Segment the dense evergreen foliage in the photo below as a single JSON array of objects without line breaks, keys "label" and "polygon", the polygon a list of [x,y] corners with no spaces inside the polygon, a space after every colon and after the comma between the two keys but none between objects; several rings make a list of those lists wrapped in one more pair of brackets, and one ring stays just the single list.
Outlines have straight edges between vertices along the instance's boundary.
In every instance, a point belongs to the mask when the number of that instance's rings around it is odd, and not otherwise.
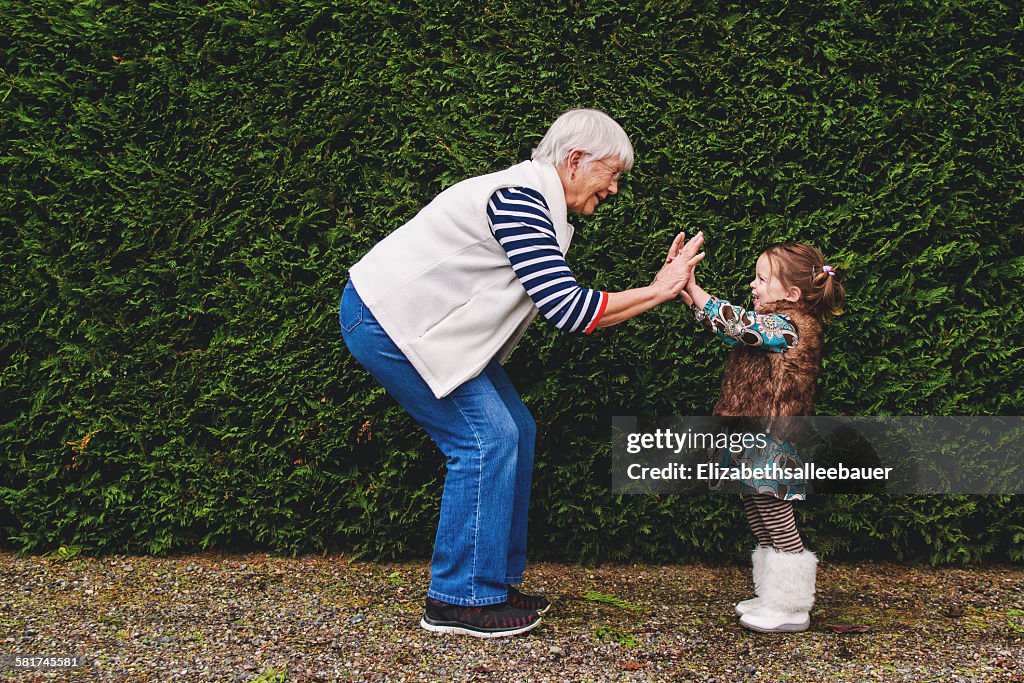
[{"label": "dense evergreen foliage", "polygon": [[[254,545],[284,552],[345,548],[383,557],[430,552],[444,464],[432,444],[344,350],[335,312],[347,267],[443,188],[464,177],[502,168],[526,156],[556,115],[575,105],[602,108],[622,123],[636,145],[637,162],[614,201],[579,221],[569,262],[585,285],[616,291],[648,282],[677,230],[708,234],[702,284],[720,295],[742,299],[759,249],[785,238],[812,241],[846,272],[849,311],[832,326],[817,408],[821,414],[1016,414],[1024,404],[1021,289],[1024,268],[1022,123],[1024,30],[1018,4],[979,0],[720,2],[569,0],[544,8],[532,2],[370,0],[163,2],[0,0],[0,202],[0,538],[34,552],[69,544],[96,552],[165,552],[196,547]],[[533,556],[574,560],[738,558],[751,543],[735,500],[719,498],[617,497],[609,492],[610,415],[706,413],[715,401],[725,348],[699,332],[683,306],[667,305],[620,326],[577,338],[536,322],[508,366],[541,428],[531,529]],[[1024,513],[1016,497],[836,497],[820,497],[800,509],[811,545],[837,556],[877,553],[942,562],[1024,558]]]}]

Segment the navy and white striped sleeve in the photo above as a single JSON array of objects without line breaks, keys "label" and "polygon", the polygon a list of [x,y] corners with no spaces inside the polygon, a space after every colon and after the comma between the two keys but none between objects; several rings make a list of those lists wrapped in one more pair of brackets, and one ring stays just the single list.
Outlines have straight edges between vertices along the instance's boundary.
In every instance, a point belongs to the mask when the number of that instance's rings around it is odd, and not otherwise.
[{"label": "navy and white striped sleeve", "polygon": [[543,316],[561,330],[572,332],[581,331],[588,334],[593,331],[604,312],[608,302],[607,292],[580,287],[571,272],[558,245],[549,209],[542,195],[533,189],[522,187],[501,188],[491,196],[487,209],[488,221],[492,232],[505,251],[517,277]]}]

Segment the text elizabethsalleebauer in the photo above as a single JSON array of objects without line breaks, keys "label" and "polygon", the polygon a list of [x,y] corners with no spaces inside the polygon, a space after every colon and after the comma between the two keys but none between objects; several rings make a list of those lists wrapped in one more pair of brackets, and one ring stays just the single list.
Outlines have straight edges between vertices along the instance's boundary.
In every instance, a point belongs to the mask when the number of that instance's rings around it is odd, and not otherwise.
[{"label": "text elizabethsalleebauer", "polygon": [[727,480],[741,481],[753,479],[768,480],[881,480],[889,478],[894,468],[888,467],[862,468],[858,467],[848,467],[842,464],[826,467],[818,466],[812,463],[807,463],[799,467],[781,467],[775,463],[769,466],[752,468],[745,464],[733,467],[725,467],[712,463],[703,463],[692,466],[679,463],[672,463],[659,467],[646,467],[639,463],[629,464],[626,473],[631,480],[700,480],[704,481]]}]

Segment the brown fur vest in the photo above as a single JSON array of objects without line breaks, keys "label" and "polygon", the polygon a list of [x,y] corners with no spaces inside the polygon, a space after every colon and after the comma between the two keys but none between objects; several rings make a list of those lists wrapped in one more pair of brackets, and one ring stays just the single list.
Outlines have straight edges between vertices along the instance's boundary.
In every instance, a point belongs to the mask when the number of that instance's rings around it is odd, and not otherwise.
[{"label": "brown fur vest", "polygon": [[[797,436],[792,421],[777,418],[812,415],[817,379],[820,373],[823,338],[823,325],[805,303],[782,300],[765,305],[757,314],[785,314],[797,328],[798,342],[792,348],[780,353],[737,344],[730,350],[721,382],[721,396],[714,409],[714,416],[733,417],[769,416],[776,418],[767,422],[772,434],[778,438],[793,438]],[[756,428],[753,424],[746,428]]]}]

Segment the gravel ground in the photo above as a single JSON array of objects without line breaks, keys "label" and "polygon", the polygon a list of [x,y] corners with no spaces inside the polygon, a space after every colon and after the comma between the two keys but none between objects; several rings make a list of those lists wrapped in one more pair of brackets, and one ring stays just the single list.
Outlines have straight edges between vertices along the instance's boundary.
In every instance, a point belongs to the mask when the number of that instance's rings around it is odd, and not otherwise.
[{"label": "gravel ground", "polygon": [[[286,559],[261,554],[49,559],[0,552],[0,659],[0,681],[533,681],[702,681],[1024,681],[1024,568],[1003,566],[940,569],[881,563],[821,564],[818,602],[807,634],[757,635],[739,627],[731,603],[749,596],[749,570],[743,567],[610,565],[593,568],[552,564],[531,564],[524,589],[545,594],[555,603],[539,628],[523,636],[491,640],[428,633],[417,626],[429,573],[426,562],[366,563],[339,556]],[[56,671],[10,669],[10,656],[80,655],[82,666]]]}]

